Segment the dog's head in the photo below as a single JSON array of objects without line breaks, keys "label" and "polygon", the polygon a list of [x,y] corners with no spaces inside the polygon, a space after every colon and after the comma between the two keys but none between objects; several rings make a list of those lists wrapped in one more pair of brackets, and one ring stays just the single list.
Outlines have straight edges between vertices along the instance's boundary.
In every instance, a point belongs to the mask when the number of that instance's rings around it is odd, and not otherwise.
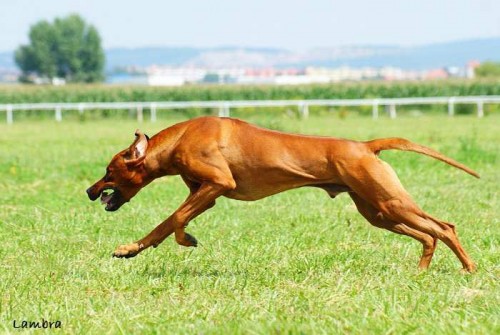
[{"label": "dog's head", "polygon": [[115,155],[107,167],[105,175],[93,185],[87,189],[88,198],[93,201],[100,197],[102,203],[106,205],[105,211],[114,211],[120,208],[124,203],[128,201],[139,192],[139,190],[150,182],[144,167],[144,162],[148,145],[148,137],[136,129],[135,136],[135,140],[129,148],[122,151]]}]

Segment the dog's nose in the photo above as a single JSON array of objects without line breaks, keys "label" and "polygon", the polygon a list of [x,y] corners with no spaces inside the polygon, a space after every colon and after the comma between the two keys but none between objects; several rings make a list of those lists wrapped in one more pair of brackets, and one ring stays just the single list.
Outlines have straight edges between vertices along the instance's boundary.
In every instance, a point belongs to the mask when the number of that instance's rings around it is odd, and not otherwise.
[{"label": "dog's nose", "polygon": [[97,199],[99,195],[94,194],[93,189],[93,187],[89,187],[86,191],[87,194],[90,200],[93,201]]}]

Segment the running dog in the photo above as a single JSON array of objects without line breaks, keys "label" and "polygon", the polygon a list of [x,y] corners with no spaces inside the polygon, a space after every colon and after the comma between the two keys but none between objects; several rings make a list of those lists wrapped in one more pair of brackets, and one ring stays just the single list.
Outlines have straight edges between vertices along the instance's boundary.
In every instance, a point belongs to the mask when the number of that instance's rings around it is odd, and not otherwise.
[{"label": "running dog", "polygon": [[362,216],[373,225],[400,234],[410,236],[423,244],[423,252],[418,265],[420,269],[428,268],[434,253],[438,239],[445,243],[457,256],[466,272],[475,271],[475,265],[460,244],[453,224],[443,221],[428,214],[418,207],[404,188],[392,168],[378,157],[379,151],[393,149],[417,152],[442,161],[479,178],[477,173],[465,166],[431,149],[400,138],[377,139],[364,142],[326,137],[297,135],[264,129],[234,118],[202,117],[173,125],[150,138],[137,130],[135,134],[135,140],[129,147],[114,156],[108,166],[104,176],[86,191],[91,200],[101,199],[106,211],[116,211],[153,180],[168,175],[180,175],[191,192],[179,208],[145,237],[133,243],[119,246],[113,256],[129,258],[152,246],[155,247],[173,233],[178,244],[185,246],[197,246],[197,240],[184,229],[191,220],[216,204],[216,198],[223,196],[232,199],[252,201],[295,188],[307,186],[324,189],[332,199],[344,191],[349,194]]}]

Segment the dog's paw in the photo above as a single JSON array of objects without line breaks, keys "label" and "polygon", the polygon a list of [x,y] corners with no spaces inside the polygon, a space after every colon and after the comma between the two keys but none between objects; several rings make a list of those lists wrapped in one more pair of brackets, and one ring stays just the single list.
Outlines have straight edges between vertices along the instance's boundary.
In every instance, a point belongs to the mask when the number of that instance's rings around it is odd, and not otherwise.
[{"label": "dog's paw", "polygon": [[475,264],[471,263],[466,267],[461,269],[460,272],[465,275],[475,273],[477,270],[477,266]]},{"label": "dog's paw", "polygon": [[198,243],[197,239],[193,236],[187,233],[185,233],[185,240],[190,244],[189,246],[197,247]]},{"label": "dog's paw", "polygon": [[114,251],[113,256],[113,257],[122,258],[130,258],[135,256],[140,252],[142,248],[141,247],[138,243],[133,243],[125,245],[121,245]]}]

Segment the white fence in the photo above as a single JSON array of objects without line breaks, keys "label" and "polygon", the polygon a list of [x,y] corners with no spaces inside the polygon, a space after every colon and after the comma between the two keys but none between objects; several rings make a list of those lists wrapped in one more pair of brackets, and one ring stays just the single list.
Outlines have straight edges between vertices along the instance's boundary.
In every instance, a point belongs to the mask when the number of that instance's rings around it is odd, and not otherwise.
[{"label": "white fence", "polygon": [[321,100],[257,100],[235,101],[200,101],[178,102],[107,102],[85,103],[45,103],[23,104],[0,104],[0,111],[5,111],[7,124],[12,124],[14,120],[14,112],[24,110],[54,110],[56,121],[62,121],[62,111],[75,110],[82,114],[87,110],[121,110],[125,109],[137,111],[137,121],[143,122],[143,110],[150,109],[151,122],[156,122],[157,110],[193,108],[214,108],[219,110],[219,116],[230,116],[230,108],[264,107],[296,107],[305,119],[309,114],[309,106],[337,107],[348,106],[372,106],[372,115],[374,119],[378,118],[380,105],[386,107],[391,118],[397,117],[396,107],[406,105],[433,105],[437,104],[448,105],[448,115],[453,116],[456,104],[475,104],[477,108],[477,117],[484,117],[484,104],[500,104],[500,96],[455,96],[451,97],[394,98],[393,98]]}]

